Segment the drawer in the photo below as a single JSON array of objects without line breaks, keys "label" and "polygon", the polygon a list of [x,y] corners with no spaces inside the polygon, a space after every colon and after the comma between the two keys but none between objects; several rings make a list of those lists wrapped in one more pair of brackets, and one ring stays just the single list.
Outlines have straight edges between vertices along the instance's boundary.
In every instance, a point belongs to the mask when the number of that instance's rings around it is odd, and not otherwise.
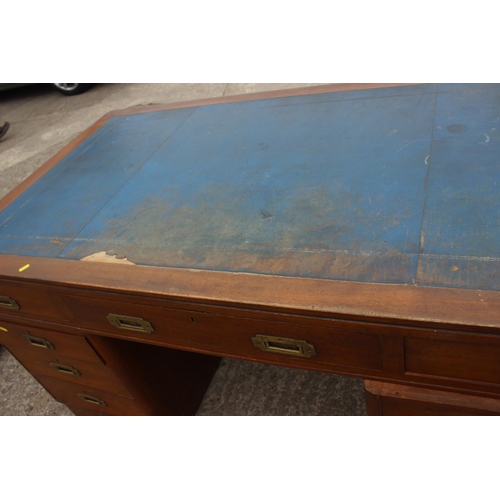
[{"label": "drawer", "polygon": [[321,322],[326,326],[309,325],[282,320],[282,316],[277,315],[264,319],[260,319],[166,308],[68,295],[60,297],[75,316],[78,326],[105,332],[124,338],[135,339],[181,349],[195,350],[220,356],[232,356],[251,360],[309,368],[330,365],[335,365],[372,370],[382,370],[379,336],[372,330],[383,327],[350,322],[332,321]]},{"label": "drawer", "polygon": [[10,352],[28,371],[34,375],[44,375],[77,384],[100,389],[109,392],[127,397],[132,397],[128,391],[120,382],[115,375],[112,370],[102,363],[90,363],[87,361],[77,360],[63,356],[57,355],[54,351],[46,350],[35,355],[30,350],[28,355],[25,348],[7,344],[4,345]]},{"label": "drawer", "polygon": [[69,409],[71,411],[76,415],[74,416],[113,416],[108,413],[104,413],[96,410],[92,408],[82,407],[80,406],[66,405]]},{"label": "drawer", "polygon": [[36,375],[37,379],[55,399],[71,407],[81,407],[90,411],[94,410],[98,413],[103,413],[113,415],[148,415],[147,411],[138,403],[132,399],[122,397],[104,392],[104,391],[64,381],[50,377],[40,375]]},{"label": "drawer", "polygon": [[59,322],[67,322],[67,318],[65,318],[58,305],[53,298],[48,287],[31,283],[27,284],[21,282],[5,280],[0,280],[0,314],[7,314],[13,318],[31,317],[58,321]]},{"label": "drawer", "polygon": [[38,356],[44,353],[51,353],[51,356],[62,356],[93,363],[102,363],[101,359],[84,337],[80,336],[56,332],[49,330],[15,325],[0,321],[0,343],[10,346],[16,347],[24,350],[27,356]]},{"label": "drawer", "polygon": [[483,382],[495,384],[500,384],[500,337],[481,335],[461,334],[443,334],[438,337],[410,336],[405,337],[405,370],[407,374],[413,374],[475,382]]}]

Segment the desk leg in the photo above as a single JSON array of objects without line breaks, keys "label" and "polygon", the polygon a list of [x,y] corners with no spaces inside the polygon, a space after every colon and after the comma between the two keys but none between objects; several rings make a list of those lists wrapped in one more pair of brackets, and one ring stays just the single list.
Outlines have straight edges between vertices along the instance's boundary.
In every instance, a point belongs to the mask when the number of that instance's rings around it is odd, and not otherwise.
[{"label": "desk leg", "polygon": [[433,390],[401,385],[365,380],[365,397],[368,415],[373,416],[439,416],[500,415],[500,399],[490,398],[437,390]]}]

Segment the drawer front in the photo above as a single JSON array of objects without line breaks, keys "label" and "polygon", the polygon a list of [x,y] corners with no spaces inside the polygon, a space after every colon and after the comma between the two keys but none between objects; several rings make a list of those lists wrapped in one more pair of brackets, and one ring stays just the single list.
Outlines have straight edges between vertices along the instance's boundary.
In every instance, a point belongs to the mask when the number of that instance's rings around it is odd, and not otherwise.
[{"label": "drawer front", "polygon": [[[245,359],[310,368],[331,365],[377,370],[381,369],[380,345],[378,335],[373,333],[370,325],[335,321],[327,322],[328,326],[311,326],[273,319],[255,319],[202,312],[171,309],[76,296],[60,296],[73,313],[79,326],[109,333],[124,338],[138,339],[171,347],[191,349],[221,356],[233,356]],[[110,321],[110,313],[115,321]]]},{"label": "drawer front", "polygon": [[41,353],[36,356],[27,355],[25,349],[15,346],[5,345],[11,353],[28,371],[34,375],[44,375],[73,383],[100,389],[109,392],[127,397],[132,397],[129,392],[120,382],[114,374],[112,370],[103,364],[91,363],[62,356],[55,355],[50,351]]},{"label": "drawer front", "polygon": [[110,394],[100,390],[75,384],[46,376],[36,375],[37,379],[55,399],[71,407],[80,407],[88,410],[111,415],[147,415],[146,410],[140,406],[137,402],[132,399],[122,397]]},{"label": "drawer front", "polygon": [[76,416],[113,416],[109,414],[101,412],[92,408],[83,407],[70,405],[66,405],[75,415]]},{"label": "drawer front", "polygon": [[59,322],[67,322],[67,319],[61,311],[59,306],[52,297],[48,287],[31,283],[27,284],[5,280],[0,280],[0,314],[7,314],[13,318],[31,317],[58,321]]},{"label": "drawer front", "polygon": [[430,338],[409,336],[405,338],[405,369],[407,373],[476,382],[483,382],[495,384],[500,384],[500,337],[496,338],[492,336],[461,334],[451,335],[441,335],[445,338]]},{"label": "drawer front", "polygon": [[18,348],[23,349],[27,356],[42,356],[49,353],[53,356],[62,356],[91,363],[102,363],[101,359],[84,337],[80,336],[56,332],[49,330],[15,325],[0,321],[0,343]]}]

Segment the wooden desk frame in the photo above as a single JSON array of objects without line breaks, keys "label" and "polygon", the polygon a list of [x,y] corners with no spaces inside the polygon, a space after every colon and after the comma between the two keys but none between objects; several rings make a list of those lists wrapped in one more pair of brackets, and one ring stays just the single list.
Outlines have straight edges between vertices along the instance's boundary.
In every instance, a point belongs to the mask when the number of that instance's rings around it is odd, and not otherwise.
[{"label": "wooden desk frame", "polygon": [[[371,325],[381,333],[386,326],[391,332],[380,336],[382,365],[379,375],[370,370],[336,367],[310,367],[287,359],[263,360],[285,366],[291,366],[376,380],[500,399],[500,382],[461,380],[444,376],[424,377],[405,372],[404,337],[408,331],[422,338],[449,338],[455,340],[462,334],[468,334],[467,341],[500,342],[500,292],[492,291],[339,281],[227,272],[128,265],[100,262],[88,262],[9,255],[2,255],[0,262],[0,278],[6,283],[18,284],[24,287],[37,284],[56,289],[87,293],[118,294],[131,300],[160,300],[175,308],[206,308],[224,314],[229,310],[256,319],[269,314],[300,322],[331,320]],[[1,211],[112,117],[189,107],[328,92],[339,92],[400,85],[396,84],[339,84],[263,93],[127,109],[107,114],[63,149],[0,201]],[[37,318],[22,318],[0,309],[0,320],[31,326],[56,327],[50,322],[40,323]],[[62,321],[57,327],[59,331],[81,335],[86,333],[76,325]],[[250,351],[245,355],[229,354],[235,358],[263,361]],[[185,347],[187,351],[213,355],[213,350]],[[165,345],[152,338],[142,341],[153,345]],[[102,348],[112,357],[111,344]],[[95,333],[90,333],[96,344],[100,342]],[[107,333],[99,333],[98,337],[106,338]]]}]

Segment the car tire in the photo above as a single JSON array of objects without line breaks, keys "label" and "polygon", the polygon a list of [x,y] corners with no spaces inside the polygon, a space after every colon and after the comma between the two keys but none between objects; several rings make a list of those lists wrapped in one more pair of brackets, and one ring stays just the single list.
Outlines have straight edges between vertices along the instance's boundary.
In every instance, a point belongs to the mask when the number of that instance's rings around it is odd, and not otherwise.
[{"label": "car tire", "polygon": [[92,84],[86,83],[53,83],[49,84],[58,91],[65,95],[75,95],[80,94],[86,91],[90,88]]}]

